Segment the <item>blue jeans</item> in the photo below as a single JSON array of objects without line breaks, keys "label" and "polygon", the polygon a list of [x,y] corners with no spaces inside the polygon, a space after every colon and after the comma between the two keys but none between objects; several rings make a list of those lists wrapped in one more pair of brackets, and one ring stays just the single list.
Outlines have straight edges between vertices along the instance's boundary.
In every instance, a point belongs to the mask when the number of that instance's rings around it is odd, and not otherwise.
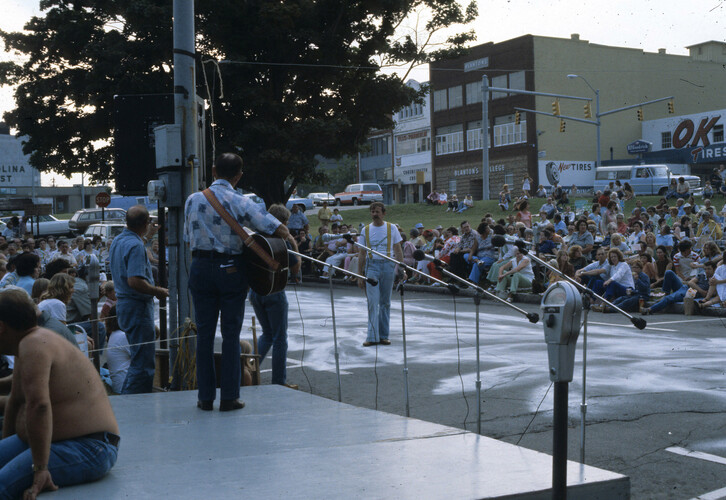
[{"label": "blue jeans", "polygon": [[[96,481],[106,475],[116,462],[118,449],[107,442],[95,438],[81,437],[51,443],[48,467],[54,483],[60,487]],[[24,491],[32,486],[33,479],[32,465],[33,461],[29,445],[15,435],[0,440],[0,500],[14,500],[22,497]]]},{"label": "blue jeans", "polygon": [[258,347],[261,364],[270,348],[273,348],[272,359],[272,384],[284,385],[286,381],[286,355],[288,346],[287,341],[288,313],[288,303],[285,292],[280,292],[265,296],[258,295],[255,291],[250,291],[249,298],[263,331],[258,340]]},{"label": "blue jeans", "polygon": [[603,285],[604,281],[600,275],[596,276],[591,276],[586,286],[593,291],[596,295],[602,295],[604,290]]},{"label": "blue jeans", "polygon": [[475,263],[473,266],[469,276],[469,280],[476,284],[478,284],[482,274],[482,272],[486,272],[496,260],[493,258],[486,256],[481,257],[479,263]]},{"label": "blue jeans", "polygon": [[241,377],[240,350],[239,341],[248,286],[244,261],[239,257],[231,260],[227,258],[194,258],[192,262],[189,285],[193,300],[197,330],[196,362],[197,366],[198,397],[199,401],[214,401],[216,394],[216,377],[214,363],[214,345],[217,321],[221,314],[222,349],[220,383],[220,396],[222,400],[233,400],[239,398]]},{"label": "blue jeans", "polygon": [[689,287],[683,284],[682,282],[675,272],[669,270],[664,274],[663,290],[666,294],[666,296],[651,306],[650,311],[655,312],[661,311],[673,303],[682,302]]},{"label": "blue jeans", "polygon": [[368,320],[367,341],[376,343],[389,338],[390,330],[390,305],[393,283],[395,275],[395,264],[389,261],[383,260],[372,260],[370,257],[366,259],[366,276],[378,279],[378,286],[372,286],[366,282],[366,292],[368,308]]},{"label": "blue jeans", "polygon": [[612,282],[605,287],[605,292],[603,296],[606,300],[612,301],[614,299],[627,295],[628,288],[615,281],[610,281]]},{"label": "blue jeans", "polygon": [[[148,300],[139,300],[127,298],[119,298],[116,305],[118,325],[126,334],[131,351],[131,361],[121,394],[129,394],[148,393],[152,392],[155,369],[155,329],[153,305],[153,300],[150,296]],[[134,344],[149,342],[140,346]]]}]

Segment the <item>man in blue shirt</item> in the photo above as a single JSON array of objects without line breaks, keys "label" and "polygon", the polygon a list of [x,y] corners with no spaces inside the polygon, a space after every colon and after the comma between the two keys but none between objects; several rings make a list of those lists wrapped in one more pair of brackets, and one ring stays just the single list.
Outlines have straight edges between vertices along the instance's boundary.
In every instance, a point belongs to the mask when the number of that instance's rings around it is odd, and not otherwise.
[{"label": "man in blue shirt", "polygon": [[291,234],[295,237],[300,230],[309,231],[309,222],[306,216],[300,211],[299,206],[296,204],[292,206],[291,212],[288,223],[288,228]]},{"label": "man in blue shirt", "polygon": [[[192,295],[197,325],[197,357],[198,407],[205,411],[211,411],[216,397],[216,380],[214,364],[214,343],[217,321],[221,314],[222,351],[220,385],[220,412],[244,408],[244,402],[239,400],[241,375],[239,338],[244,314],[244,304],[248,288],[242,240],[223,220],[201,191],[193,194],[186,200],[184,238],[189,243],[192,253],[192,261],[189,284]],[[223,207],[239,224],[267,234],[274,234],[294,244],[294,239],[285,226],[261,207],[235,191],[234,187],[242,176],[242,159],[234,153],[224,153],[218,157],[212,169],[215,180],[210,189]]]},{"label": "man in blue shirt", "polygon": [[117,312],[119,327],[125,332],[131,348],[131,361],[121,394],[149,393],[152,391],[155,368],[155,328],[153,302],[154,297],[160,299],[168,297],[168,290],[154,285],[151,265],[144,244],[144,240],[150,228],[150,217],[147,209],[142,205],[137,205],[130,208],[126,215],[126,227],[122,233],[114,239],[110,249],[110,266],[117,297]]}]

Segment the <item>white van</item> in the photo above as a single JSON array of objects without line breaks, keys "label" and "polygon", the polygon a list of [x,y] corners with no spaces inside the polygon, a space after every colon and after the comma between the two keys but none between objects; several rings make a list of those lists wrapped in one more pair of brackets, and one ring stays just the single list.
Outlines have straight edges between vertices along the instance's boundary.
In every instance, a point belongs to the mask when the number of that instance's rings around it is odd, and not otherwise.
[{"label": "white van", "polygon": [[593,191],[603,191],[609,188],[610,183],[618,180],[623,184],[627,181],[633,189],[634,195],[658,195],[663,196],[668,190],[671,178],[678,178],[683,177],[689,185],[691,194],[695,194],[700,191],[700,178],[693,175],[681,175],[673,174],[668,166],[663,164],[655,164],[651,165],[630,165],[598,167],[596,171]]},{"label": "white van", "polygon": [[383,202],[383,193],[379,184],[371,183],[359,183],[348,185],[343,192],[337,193],[335,195],[335,201],[336,205],[349,204],[358,205],[362,203],[370,203],[376,201]]}]

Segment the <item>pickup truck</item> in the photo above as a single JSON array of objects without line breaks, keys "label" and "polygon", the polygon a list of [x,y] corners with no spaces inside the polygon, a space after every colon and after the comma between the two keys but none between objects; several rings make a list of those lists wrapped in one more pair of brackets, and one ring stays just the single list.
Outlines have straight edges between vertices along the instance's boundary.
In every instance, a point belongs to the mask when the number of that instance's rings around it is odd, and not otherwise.
[{"label": "pickup truck", "polygon": [[609,183],[618,180],[623,184],[627,181],[631,186],[635,195],[658,195],[662,196],[667,192],[671,178],[677,179],[681,177],[689,184],[691,194],[698,194],[701,190],[699,177],[692,175],[681,175],[673,174],[667,165],[661,164],[651,165],[631,165],[598,167],[595,174],[594,191],[603,191],[609,188]]}]

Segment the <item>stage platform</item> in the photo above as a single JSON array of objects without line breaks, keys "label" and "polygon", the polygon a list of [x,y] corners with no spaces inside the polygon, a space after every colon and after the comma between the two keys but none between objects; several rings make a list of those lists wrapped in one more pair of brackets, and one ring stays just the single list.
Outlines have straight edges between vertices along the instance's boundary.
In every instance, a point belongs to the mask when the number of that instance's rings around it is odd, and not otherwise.
[{"label": "stage platform", "polygon": [[[476,498],[551,499],[551,456],[450,427],[348,405],[286,388],[268,385],[242,388],[242,398],[248,405],[241,411],[222,413],[197,410],[195,391],[111,397],[122,435],[118,462],[107,477],[97,482],[43,494],[43,498],[64,499],[92,498],[115,499],[167,498],[184,499],[221,498],[285,499],[336,498],[397,499],[472,499]],[[572,462],[568,466],[569,499],[629,499],[629,477]]]}]

